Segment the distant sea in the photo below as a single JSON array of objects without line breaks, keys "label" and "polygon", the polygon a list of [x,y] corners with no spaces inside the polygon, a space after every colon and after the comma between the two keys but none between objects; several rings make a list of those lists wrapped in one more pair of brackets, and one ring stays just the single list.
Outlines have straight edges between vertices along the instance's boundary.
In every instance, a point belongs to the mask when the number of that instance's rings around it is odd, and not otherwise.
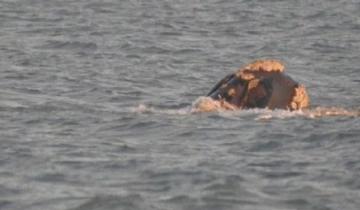
[{"label": "distant sea", "polygon": [[[136,209],[153,210],[352,210],[360,209],[360,90],[360,1],[351,0],[321,0],[317,1],[281,0],[268,1],[260,0],[155,0],[47,0],[0,0],[0,210],[132,210]],[[312,105],[309,112],[258,109],[229,112],[195,113],[191,111],[194,103],[208,92],[215,83],[229,73],[254,60],[268,58],[277,59],[283,62],[289,75],[307,87]]]}]

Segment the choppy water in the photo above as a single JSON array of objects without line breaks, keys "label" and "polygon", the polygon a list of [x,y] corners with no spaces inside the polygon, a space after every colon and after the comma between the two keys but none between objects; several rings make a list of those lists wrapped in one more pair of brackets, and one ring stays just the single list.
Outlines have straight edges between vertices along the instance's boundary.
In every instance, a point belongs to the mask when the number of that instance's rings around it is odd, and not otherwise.
[{"label": "choppy water", "polygon": [[[44,1],[40,0],[0,0],[0,209],[47,209],[87,210],[92,209],[197,209],[243,209],[276,210],[287,209],[356,210],[360,208],[360,118],[352,115],[359,110],[360,58],[360,2],[347,0],[333,1],[288,1],[157,0],[105,0],[101,1],[87,0]],[[207,92],[221,77],[258,57],[281,59],[287,66],[288,73],[307,87],[315,110],[311,113],[261,110],[209,113],[194,113],[190,111],[192,103]],[[318,106],[344,110],[340,116],[328,116]]]}]

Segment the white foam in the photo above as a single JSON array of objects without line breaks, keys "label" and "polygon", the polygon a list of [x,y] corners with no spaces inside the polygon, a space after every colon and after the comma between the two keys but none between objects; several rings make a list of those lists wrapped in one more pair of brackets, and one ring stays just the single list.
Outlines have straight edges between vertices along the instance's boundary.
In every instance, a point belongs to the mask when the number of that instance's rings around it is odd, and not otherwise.
[{"label": "white foam", "polygon": [[191,114],[191,108],[189,107],[177,109],[163,109],[157,108],[147,105],[141,103],[136,107],[129,109],[132,111],[130,112],[141,113],[156,113],[172,115],[186,115]]},{"label": "white foam", "polygon": [[314,107],[316,108],[311,108],[309,109],[292,111],[284,110],[269,110],[259,114],[256,120],[267,120],[273,118],[283,119],[297,117],[303,117],[312,119],[316,118],[327,117],[337,117],[335,116],[342,117],[340,116],[347,117],[359,117],[360,115],[360,111],[358,110],[352,110],[339,107]]},{"label": "white foam", "polygon": [[[241,119],[242,117],[249,116],[253,115],[255,120],[283,119],[300,117],[313,119],[316,118],[336,116],[353,117],[360,117],[360,109],[347,109],[340,107],[316,107],[308,109],[292,111],[279,109],[275,110],[265,109],[260,109],[234,110],[226,110],[222,108],[218,108],[208,113],[213,113],[221,116],[225,118],[237,119]],[[137,107],[131,108],[131,112],[140,113],[154,113],[172,115],[186,115],[202,113],[205,112],[199,109],[199,103],[201,103],[205,100],[210,100],[206,97],[200,97],[194,101],[192,105],[187,107],[178,109],[174,108],[158,108],[148,105],[140,103]]]}]

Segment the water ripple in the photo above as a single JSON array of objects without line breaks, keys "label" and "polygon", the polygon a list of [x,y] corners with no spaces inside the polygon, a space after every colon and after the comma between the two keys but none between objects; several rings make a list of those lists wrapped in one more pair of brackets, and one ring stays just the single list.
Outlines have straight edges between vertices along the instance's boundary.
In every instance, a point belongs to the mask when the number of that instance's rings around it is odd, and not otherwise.
[{"label": "water ripple", "polygon": [[[216,0],[204,1],[140,0],[136,1],[94,0],[81,1],[3,0],[0,4],[0,184],[0,209],[8,210],[37,209],[195,209],[199,210],[220,209],[268,210],[291,209],[359,209],[359,157],[360,97],[358,93],[360,57],[360,48],[358,13],[360,3],[353,1],[306,1]],[[253,60],[273,57],[286,63],[287,71],[308,88],[313,106],[307,110],[296,111],[257,109],[231,111],[199,112],[197,104],[211,87],[221,78]]]}]

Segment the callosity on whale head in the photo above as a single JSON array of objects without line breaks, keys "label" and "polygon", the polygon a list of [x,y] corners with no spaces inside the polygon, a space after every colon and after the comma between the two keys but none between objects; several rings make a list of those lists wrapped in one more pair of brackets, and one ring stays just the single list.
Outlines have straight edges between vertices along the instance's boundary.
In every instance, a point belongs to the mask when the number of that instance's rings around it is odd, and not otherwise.
[{"label": "callosity on whale head", "polygon": [[[281,109],[296,110],[308,107],[309,105],[309,98],[304,86],[300,84],[284,73],[285,69],[283,64],[275,60],[258,60],[249,64],[237,71],[225,77],[215,85],[207,95],[209,97],[215,101],[215,107],[220,107],[224,109],[237,109],[258,108]],[[205,109],[211,110],[213,109],[205,106]]]}]

